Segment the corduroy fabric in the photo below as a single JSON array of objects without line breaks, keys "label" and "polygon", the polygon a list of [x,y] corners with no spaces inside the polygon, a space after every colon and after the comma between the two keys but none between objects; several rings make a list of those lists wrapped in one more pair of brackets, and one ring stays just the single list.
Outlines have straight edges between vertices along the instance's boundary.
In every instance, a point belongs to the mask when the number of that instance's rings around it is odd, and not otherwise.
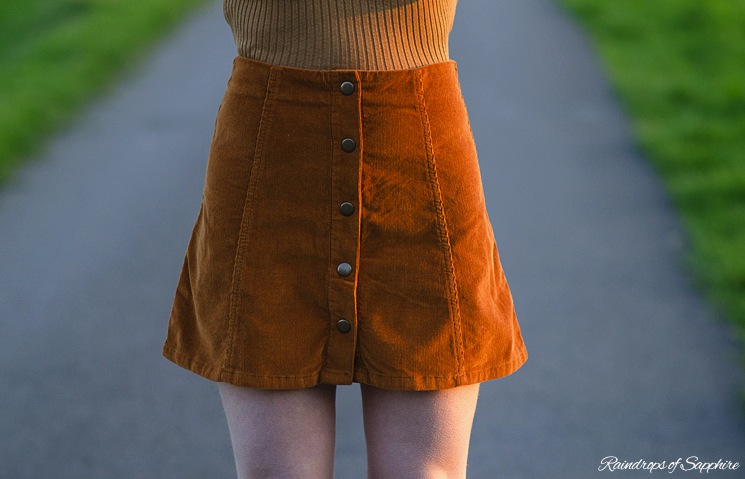
[{"label": "corduroy fabric", "polygon": [[[269,64],[238,56],[218,113],[209,156],[202,201],[184,259],[163,352],[172,361],[211,380],[259,388],[302,388],[322,384],[364,383],[387,389],[433,390],[475,383],[509,375],[528,358],[486,210],[475,145],[457,76],[457,65],[451,60],[409,70],[312,70]],[[354,84],[354,93],[345,96],[339,88],[344,81]],[[339,263],[349,263],[352,273],[344,277],[337,272]],[[351,203],[355,210],[346,217],[339,209],[343,202]],[[352,324],[349,332],[341,332],[337,325],[342,318]],[[353,151],[341,147],[346,138],[356,142]]]}]

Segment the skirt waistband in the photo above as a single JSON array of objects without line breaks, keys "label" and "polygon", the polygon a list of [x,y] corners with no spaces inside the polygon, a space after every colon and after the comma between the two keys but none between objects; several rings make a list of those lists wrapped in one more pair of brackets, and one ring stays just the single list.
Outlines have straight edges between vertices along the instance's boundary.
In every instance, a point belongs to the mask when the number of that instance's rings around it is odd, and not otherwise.
[{"label": "skirt waistband", "polygon": [[297,93],[327,91],[339,92],[343,82],[353,82],[356,89],[373,90],[385,90],[426,77],[440,78],[457,83],[457,64],[453,59],[409,69],[392,70],[320,69],[308,69],[267,63],[243,56],[236,56],[233,61],[233,68],[229,84],[233,91],[255,92],[262,91],[271,77],[281,94],[282,86],[287,87],[292,86],[292,95],[297,98]]}]

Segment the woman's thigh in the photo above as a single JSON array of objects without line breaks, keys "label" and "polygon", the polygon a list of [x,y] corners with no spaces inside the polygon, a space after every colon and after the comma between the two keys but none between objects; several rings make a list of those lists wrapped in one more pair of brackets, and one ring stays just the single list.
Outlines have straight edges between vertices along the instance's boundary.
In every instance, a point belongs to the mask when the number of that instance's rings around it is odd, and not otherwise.
[{"label": "woman's thigh", "polygon": [[465,478],[469,441],[478,396],[479,384],[434,391],[394,391],[380,389],[361,384],[364,422],[368,459],[368,477],[372,479],[396,477],[400,479],[413,478]]},{"label": "woman's thigh", "polygon": [[250,478],[278,478],[329,479],[333,476],[333,468],[335,433],[335,398],[336,386],[324,385],[304,389],[282,390],[272,390],[236,387],[225,383],[219,383],[219,389],[229,428],[239,479]]}]

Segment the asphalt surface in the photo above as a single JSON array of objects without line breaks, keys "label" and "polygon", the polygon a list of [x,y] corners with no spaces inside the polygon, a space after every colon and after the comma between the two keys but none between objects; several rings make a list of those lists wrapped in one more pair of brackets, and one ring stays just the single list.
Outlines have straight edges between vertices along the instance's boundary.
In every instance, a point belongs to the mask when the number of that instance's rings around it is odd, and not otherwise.
[{"label": "asphalt surface", "polygon": [[[468,478],[586,478],[611,474],[597,469],[606,455],[628,461],[718,460],[745,462],[745,421],[739,392],[743,386],[742,355],[726,325],[702,299],[681,264],[686,242],[659,182],[630,139],[628,124],[587,40],[574,23],[551,0],[460,1],[451,41],[451,55],[456,61],[477,144],[490,215],[530,356],[526,365],[510,377],[482,384],[471,443]],[[218,1],[190,17],[114,90],[91,105],[71,127],[53,139],[37,160],[29,163],[0,192],[0,478],[231,478],[234,474],[228,431],[214,384],[169,363],[159,356],[183,255],[198,209],[214,119],[230,70],[234,47]],[[339,387],[336,478],[364,478],[365,454],[358,386]],[[707,477],[742,477],[742,470],[710,472]],[[647,471],[616,471],[619,477],[650,477]]]}]

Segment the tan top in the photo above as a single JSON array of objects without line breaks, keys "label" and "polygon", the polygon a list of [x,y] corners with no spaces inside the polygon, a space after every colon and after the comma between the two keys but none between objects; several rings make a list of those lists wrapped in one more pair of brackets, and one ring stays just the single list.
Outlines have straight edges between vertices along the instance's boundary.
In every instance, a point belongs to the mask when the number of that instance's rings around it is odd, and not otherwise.
[{"label": "tan top", "polygon": [[453,24],[457,0],[222,0],[225,17],[232,30],[239,55],[274,64],[313,69],[376,69],[383,70],[406,69],[448,60],[448,37]]}]

